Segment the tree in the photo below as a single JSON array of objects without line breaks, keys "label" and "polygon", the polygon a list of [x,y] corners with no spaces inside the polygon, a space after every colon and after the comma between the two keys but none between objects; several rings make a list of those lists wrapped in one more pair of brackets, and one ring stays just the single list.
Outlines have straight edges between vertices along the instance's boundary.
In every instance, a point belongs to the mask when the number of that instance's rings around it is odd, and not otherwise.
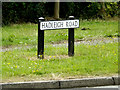
[{"label": "tree", "polygon": [[59,19],[59,13],[60,5],[59,0],[54,0],[56,1],[54,7],[54,17],[55,19]]},{"label": "tree", "polygon": [[99,2],[100,6],[100,9],[99,14],[101,17],[99,18],[105,18],[106,16],[105,7],[105,3],[103,2]]}]

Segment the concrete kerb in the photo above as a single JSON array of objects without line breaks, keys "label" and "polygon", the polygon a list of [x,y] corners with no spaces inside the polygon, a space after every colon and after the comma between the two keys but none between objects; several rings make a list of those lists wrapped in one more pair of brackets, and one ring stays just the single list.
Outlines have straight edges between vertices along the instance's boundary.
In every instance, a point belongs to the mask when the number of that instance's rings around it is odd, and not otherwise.
[{"label": "concrete kerb", "polygon": [[2,84],[2,88],[36,88],[46,89],[50,88],[48,89],[55,88],[59,88],[59,82],[57,81],[36,81],[32,82],[20,82],[12,83],[8,83]]},{"label": "concrete kerb", "polygon": [[114,81],[115,86],[116,85],[120,85],[120,77],[112,77]]},{"label": "concrete kerb", "polygon": [[[67,88],[80,87],[90,87],[99,86],[110,85],[114,85],[115,84],[112,78],[113,77],[107,77],[103,78],[105,77],[102,77],[98,78],[93,78],[79,79],[73,80],[69,80],[65,81],[67,80],[63,81],[60,82],[61,88]],[[117,79],[117,78],[116,77],[116,79]]]},{"label": "concrete kerb", "polygon": [[117,81],[120,80],[120,78],[116,77],[101,77],[99,78],[92,78],[78,79],[62,80],[56,81],[58,80],[50,81],[39,81],[29,82],[25,82],[9,83],[1,83],[0,86],[1,84],[3,89],[6,88],[33,88],[48,89],[53,89],[64,88],[68,88],[83,87],[89,87],[98,86],[113,85],[120,85],[120,82]]}]

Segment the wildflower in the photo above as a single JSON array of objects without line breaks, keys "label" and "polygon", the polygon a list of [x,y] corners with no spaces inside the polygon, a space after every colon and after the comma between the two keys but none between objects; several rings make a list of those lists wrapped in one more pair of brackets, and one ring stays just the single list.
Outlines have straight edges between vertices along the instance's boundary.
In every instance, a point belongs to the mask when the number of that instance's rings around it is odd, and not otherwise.
[{"label": "wildflower", "polygon": [[40,55],[37,56],[40,57]]},{"label": "wildflower", "polygon": [[39,56],[42,57],[42,55]]},{"label": "wildflower", "polygon": [[35,72],[34,70],[33,72]]},{"label": "wildflower", "polygon": [[18,67],[16,66],[15,66],[16,68]]},{"label": "wildflower", "polygon": [[115,56],[117,55],[115,54],[114,54]]},{"label": "wildflower", "polygon": [[49,56],[50,58],[52,57],[50,56]]},{"label": "wildflower", "polygon": [[55,55],[54,58],[56,57]]},{"label": "wildflower", "polygon": [[10,63],[6,63],[9,65],[10,65]]},{"label": "wildflower", "polygon": [[114,35],[113,38],[116,38]]}]

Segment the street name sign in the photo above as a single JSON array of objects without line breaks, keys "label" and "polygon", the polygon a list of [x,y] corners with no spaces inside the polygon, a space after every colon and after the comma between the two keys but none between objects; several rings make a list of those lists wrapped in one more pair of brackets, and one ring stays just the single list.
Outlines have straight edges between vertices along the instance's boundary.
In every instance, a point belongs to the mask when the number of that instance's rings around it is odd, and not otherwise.
[{"label": "street name sign", "polygon": [[74,19],[74,16],[69,16],[69,20],[65,20],[51,21],[44,21],[46,20],[42,17],[41,16],[38,20],[38,55],[37,53],[38,58],[43,59],[44,59],[44,31],[47,30],[61,29],[59,30],[64,29],[68,29],[68,55],[70,56],[74,56],[74,28],[79,28],[79,19]]},{"label": "street name sign", "polygon": [[73,20],[67,20],[53,21],[41,21],[40,24],[40,30],[45,30],[56,29],[60,29],[73,28],[78,28],[79,26],[79,19],[75,19]]}]

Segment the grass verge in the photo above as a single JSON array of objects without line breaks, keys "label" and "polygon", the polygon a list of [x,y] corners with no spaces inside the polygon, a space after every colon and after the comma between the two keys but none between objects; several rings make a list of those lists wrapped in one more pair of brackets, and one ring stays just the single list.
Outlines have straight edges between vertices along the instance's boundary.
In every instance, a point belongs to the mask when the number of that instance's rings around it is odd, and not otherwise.
[{"label": "grass verge", "polygon": [[58,47],[47,45],[45,47],[45,59],[41,60],[37,59],[37,51],[36,47],[34,47],[30,49],[15,50],[11,51],[2,52],[2,78],[3,82],[7,82],[22,81],[28,81],[44,79],[48,80],[51,79],[64,79],[73,77],[75,78],[80,77],[99,76],[105,76],[116,75],[118,72],[118,43],[116,42],[112,43],[111,43],[96,45],[86,45],[82,44],[75,46],[75,56],[73,57],[68,57],[67,54],[67,47],[62,46]]},{"label": "grass verge", "polygon": [[[37,45],[37,38],[38,30],[37,32],[38,25],[36,24],[29,23],[27,24],[16,24],[9,26],[4,26],[2,29],[2,44],[4,48],[4,46],[17,45]],[[119,36],[118,31],[118,21],[112,20],[107,21],[106,19],[106,21],[102,20],[92,20],[88,21],[85,20],[81,21],[80,22],[80,28],[76,29],[75,30],[75,40],[78,40],[91,38],[106,37],[117,37]],[[45,43],[58,43],[63,42],[68,39],[68,30],[66,29],[62,29],[60,30],[46,30],[45,33]],[[82,28],[86,28],[86,30],[81,30]],[[88,28],[90,29],[87,29]]]}]

